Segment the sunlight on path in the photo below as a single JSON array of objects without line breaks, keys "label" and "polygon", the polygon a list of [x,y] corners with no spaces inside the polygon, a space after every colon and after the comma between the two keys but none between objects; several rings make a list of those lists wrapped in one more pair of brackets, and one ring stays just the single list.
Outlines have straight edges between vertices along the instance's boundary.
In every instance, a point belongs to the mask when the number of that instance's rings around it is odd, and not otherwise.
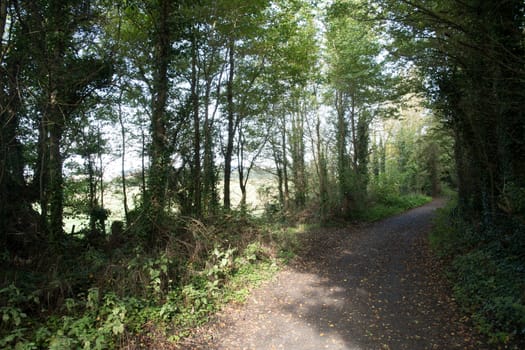
[{"label": "sunlight on path", "polygon": [[[351,315],[345,315],[349,300],[340,297],[344,291],[341,287],[330,288],[324,280],[317,275],[290,271],[284,271],[277,280],[271,282],[271,291],[267,293],[255,292],[248,302],[249,307],[236,315],[234,322],[243,322],[243,329],[235,329],[225,335],[219,342],[219,349],[261,349],[261,344],[265,344],[263,349],[310,350],[324,349],[343,350],[359,350],[364,349],[352,343],[341,334],[348,333],[345,327]],[[253,322],[248,321],[251,317]]]},{"label": "sunlight on path", "polygon": [[288,268],[278,274],[275,278],[253,292],[243,306],[228,306],[219,315],[211,327],[203,327],[203,332],[195,338],[195,342],[183,349],[252,350],[284,349],[289,350],[318,350],[322,349],[341,350],[389,350],[482,349],[470,342],[472,331],[461,323],[449,290],[436,272],[436,265],[427,247],[425,237],[429,230],[434,209],[442,205],[443,201],[435,201],[427,205],[388,219],[356,229],[323,230],[316,233],[308,244],[311,248],[295,267]]}]

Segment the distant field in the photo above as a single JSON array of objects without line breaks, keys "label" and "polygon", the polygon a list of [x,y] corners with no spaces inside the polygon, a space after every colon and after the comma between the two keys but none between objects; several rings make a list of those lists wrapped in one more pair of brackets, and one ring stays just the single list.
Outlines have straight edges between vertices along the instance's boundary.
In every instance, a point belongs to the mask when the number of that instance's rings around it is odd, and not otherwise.
[{"label": "distant field", "polygon": [[[261,188],[265,188],[272,187],[275,192],[276,182],[273,176],[267,172],[259,171],[252,174],[247,185],[247,208],[257,214],[262,213],[266,199],[261,197],[257,191]],[[104,207],[110,210],[110,216],[107,223],[108,231],[112,221],[124,219],[124,210],[122,190],[119,183],[112,182],[106,184],[104,199]],[[89,219],[86,214],[85,216],[65,217],[65,231],[70,233],[74,225],[75,233],[89,225]],[[234,173],[234,178],[230,183],[232,204],[238,207],[241,197],[241,193],[237,177],[237,173]],[[140,186],[128,186],[127,190],[128,198],[128,205],[130,209],[134,209],[134,204],[140,194]],[[219,184],[219,192],[222,199],[223,183],[222,180]]]}]

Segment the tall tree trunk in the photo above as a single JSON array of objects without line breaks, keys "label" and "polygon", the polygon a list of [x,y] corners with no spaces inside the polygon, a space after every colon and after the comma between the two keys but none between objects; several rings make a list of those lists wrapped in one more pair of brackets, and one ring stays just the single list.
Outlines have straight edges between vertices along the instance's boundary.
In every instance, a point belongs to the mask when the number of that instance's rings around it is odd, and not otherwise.
[{"label": "tall tree trunk", "polygon": [[326,156],[324,151],[322,147],[322,142],[320,128],[321,123],[319,117],[316,124],[316,132],[317,140],[316,144],[318,161],[317,162],[318,166],[319,188],[320,214],[321,223],[327,223],[328,219],[329,204],[328,183],[328,170]]},{"label": "tall tree trunk", "polygon": [[127,186],[125,168],[126,146],[126,129],[124,124],[122,106],[122,101],[123,91],[121,90],[118,101],[118,118],[120,126],[121,138],[121,182],[123,197],[123,203],[125,218],[126,225],[129,225],[129,211],[127,195]]},{"label": "tall tree trunk", "polygon": [[231,38],[229,44],[229,51],[228,55],[229,71],[227,83],[227,116],[228,120],[227,133],[227,141],[225,153],[224,176],[224,188],[223,201],[224,209],[229,210],[231,207],[230,189],[231,173],[231,168],[234,146],[234,141],[236,125],[234,108],[233,91],[235,67],[235,43],[233,38]]},{"label": "tall tree trunk", "polygon": [[48,179],[48,168],[47,164],[49,163],[48,138],[47,124],[43,115],[39,122],[38,151],[35,173],[36,184],[38,188],[38,201],[40,208],[40,212],[39,231],[46,233],[48,232]]},{"label": "tall tree trunk", "polygon": [[192,44],[191,75],[191,97],[193,113],[194,134],[193,145],[193,177],[192,181],[193,199],[193,215],[199,218],[202,214],[202,204],[201,191],[202,187],[201,182],[201,139],[199,105],[198,78],[197,55],[197,41],[195,37]]},{"label": "tall tree trunk", "polygon": [[[95,179],[93,159],[91,154],[87,154],[88,179],[89,185],[88,183],[89,189],[89,208],[90,222],[89,220],[90,228],[90,232],[93,236],[96,232],[96,218],[94,214],[95,209],[97,205],[96,200],[96,184]],[[86,138],[86,135],[83,136]]]},{"label": "tall tree trunk", "polygon": [[357,135],[355,149],[357,165],[356,170],[361,195],[365,195],[366,196],[369,177],[368,176],[369,152],[369,118],[366,111],[362,111],[358,116],[357,127]]},{"label": "tall tree trunk", "polygon": [[241,191],[240,207],[243,214],[246,210],[247,198],[246,189],[245,174],[244,159],[244,145],[246,141],[243,131],[242,121],[239,127],[237,149],[238,169],[238,173],[239,187]]},{"label": "tall tree trunk", "polygon": [[348,130],[347,123],[345,119],[346,104],[345,100],[345,96],[343,92],[336,90],[335,95],[335,104],[337,115],[337,137],[336,141],[337,153],[337,170],[339,186],[339,195],[342,207],[345,208],[347,205],[346,201],[349,195],[348,172],[348,164],[347,141]]},{"label": "tall tree trunk", "polygon": [[102,139],[101,126],[99,125],[97,129],[97,143],[98,141],[97,149],[97,153],[99,164],[99,179],[98,177],[100,193],[99,208],[100,211],[99,220],[101,227],[102,234],[105,235],[106,233],[106,226],[105,224],[107,215],[106,215],[104,199],[105,197],[104,172],[103,161],[103,150]]},{"label": "tall tree trunk", "polygon": [[[14,44],[8,41],[11,37],[5,35],[8,25],[12,26],[16,20],[12,18],[8,21],[8,11],[9,1],[3,0],[0,3],[0,48],[0,74],[3,78],[0,82],[0,211],[0,245],[5,246],[9,233],[27,232],[36,222],[30,222],[24,213],[32,211],[30,201],[29,194],[27,190],[23,172],[25,162],[24,161],[23,150],[19,138],[19,111],[21,106],[20,93],[18,85],[18,75],[23,64],[20,57],[6,57],[7,48]],[[13,201],[5,200],[10,198],[17,198]]]},{"label": "tall tree trunk", "polygon": [[167,113],[166,109],[168,100],[169,84],[168,71],[170,60],[170,54],[171,48],[169,23],[171,14],[170,8],[171,0],[159,0],[157,31],[156,30],[154,41],[154,52],[155,62],[153,74],[152,108],[151,121],[151,153],[150,151],[151,162],[148,180],[149,182],[148,205],[151,212],[151,218],[154,222],[154,236],[158,234],[155,223],[160,220],[164,212],[166,204],[166,191],[169,163],[167,125]]},{"label": "tall tree trunk", "polygon": [[[63,233],[63,178],[62,169],[63,163],[61,151],[61,145],[64,128],[64,122],[67,117],[66,111],[71,107],[65,105],[66,101],[65,96],[68,92],[64,79],[62,75],[65,58],[66,48],[66,39],[63,35],[57,36],[53,36],[54,33],[46,33],[51,36],[52,48],[48,72],[47,101],[45,121],[49,135],[48,139],[49,159],[48,175],[49,175],[48,189],[49,203],[49,232],[51,241],[56,243]],[[59,31],[64,24],[64,5],[60,2],[51,1],[51,6],[52,24],[49,30],[54,31]]]},{"label": "tall tree trunk", "polygon": [[203,200],[204,210],[209,214],[214,214],[218,206],[218,199],[216,187],[217,185],[215,163],[214,165],[213,143],[214,145],[213,136],[213,122],[210,117],[209,109],[211,90],[211,77],[206,77],[206,83],[204,101],[204,143],[203,166]]},{"label": "tall tree trunk", "polygon": [[[27,232],[31,226],[38,224],[35,222],[30,222],[29,218],[24,214],[32,211],[30,202],[32,201],[24,179],[24,160],[23,151],[18,134],[19,124],[18,111],[20,107],[19,92],[17,87],[13,83],[17,81],[15,72],[19,71],[18,63],[12,63],[8,62],[5,70],[7,79],[4,80],[0,89],[0,199],[0,244],[6,242],[8,233],[14,233]],[[4,199],[16,198],[16,200],[6,200]]]},{"label": "tall tree trunk", "polygon": [[42,62],[45,66],[48,82],[46,87],[47,91],[44,119],[45,128],[48,134],[45,139],[48,153],[48,161],[47,172],[48,178],[46,195],[49,206],[49,221],[48,232],[50,241],[55,242],[63,235],[63,178],[62,169],[63,163],[61,151],[61,145],[64,128],[64,122],[67,117],[67,112],[71,107],[65,105],[66,101],[67,88],[62,74],[65,61],[66,45],[66,35],[54,35],[55,31],[60,31],[63,27],[67,27],[65,14],[65,4],[59,1],[50,1],[50,11],[49,28],[43,28],[50,43],[44,55],[48,62]]},{"label": "tall tree trunk", "polygon": [[283,163],[280,145],[277,140],[272,140],[272,150],[278,184],[278,191],[279,195],[278,195],[280,207],[284,209],[284,189],[283,172],[282,167],[283,169]]},{"label": "tall tree trunk", "polygon": [[356,125],[356,112],[355,99],[353,95],[351,98],[350,120],[351,134],[351,142],[352,142],[351,146],[353,151],[352,156],[352,165],[354,172],[357,172],[358,160],[358,154],[357,150],[358,144],[358,133]]},{"label": "tall tree trunk", "polygon": [[299,101],[295,101],[295,111],[292,116],[291,141],[291,148],[292,168],[293,180],[295,191],[295,196],[294,196],[296,208],[300,209],[304,208],[306,201],[306,190],[305,167],[305,156],[304,133],[304,116]]},{"label": "tall tree trunk", "polygon": [[286,135],[286,118],[283,114],[282,119],[281,132],[282,162],[282,174],[283,178],[282,178],[284,190],[284,206],[283,208],[286,213],[289,209],[290,203],[289,179],[288,172],[287,138]]},{"label": "tall tree trunk", "polygon": [[147,150],[145,133],[143,128],[141,126],[141,193],[143,198],[146,198],[146,193],[147,189],[146,184],[146,166],[145,161]]},{"label": "tall tree trunk", "polygon": [[49,201],[49,228],[50,240],[56,243],[63,233],[63,202],[64,198],[63,191],[63,179],[62,168],[63,162],[60,148],[62,139],[63,129],[61,119],[63,118],[58,108],[55,103],[51,101],[50,115],[48,121],[50,123],[49,132],[49,183],[48,189]]}]

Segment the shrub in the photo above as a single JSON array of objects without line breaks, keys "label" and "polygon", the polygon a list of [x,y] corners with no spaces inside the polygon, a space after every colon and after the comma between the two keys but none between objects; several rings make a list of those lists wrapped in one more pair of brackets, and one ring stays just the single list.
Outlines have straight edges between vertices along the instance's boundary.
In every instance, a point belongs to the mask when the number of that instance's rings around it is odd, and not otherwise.
[{"label": "shrub", "polygon": [[450,206],[439,213],[436,223],[436,227],[431,237],[431,243],[438,254],[449,261],[449,275],[453,284],[454,294],[460,306],[466,313],[470,314],[481,333],[486,335],[492,343],[497,344],[509,343],[514,344],[525,344],[525,270],[525,261],[522,249],[517,247],[523,247],[525,239],[522,234],[524,228],[518,223],[513,224],[506,221],[497,225],[486,226],[470,224],[462,220],[457,210]]}]

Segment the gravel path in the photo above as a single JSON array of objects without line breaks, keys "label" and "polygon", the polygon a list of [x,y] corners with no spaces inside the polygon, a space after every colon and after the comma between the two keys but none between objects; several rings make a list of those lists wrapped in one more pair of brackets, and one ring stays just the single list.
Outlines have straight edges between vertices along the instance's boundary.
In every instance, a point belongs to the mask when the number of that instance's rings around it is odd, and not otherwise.
[{"label": "gravel path", "polygon": [[307,248],[295,264],[279,273],[275,278],[253,292],[246,303],[240,306],[228,306],[208,325],[198,330],[194,336],[180,345],[180,349],[255,349],[318,350],[322,349],[345,350],[384,349],[482,349],[486,348],[473,334],[472,330],[460,319],[449,288],[443,280],[439,264],[429,251],[426,238],[429,231],[434,210],[444,204],[440,199],[427,205],[379,222],[357,228],[322,230],[312,233],[304,244]]}]

